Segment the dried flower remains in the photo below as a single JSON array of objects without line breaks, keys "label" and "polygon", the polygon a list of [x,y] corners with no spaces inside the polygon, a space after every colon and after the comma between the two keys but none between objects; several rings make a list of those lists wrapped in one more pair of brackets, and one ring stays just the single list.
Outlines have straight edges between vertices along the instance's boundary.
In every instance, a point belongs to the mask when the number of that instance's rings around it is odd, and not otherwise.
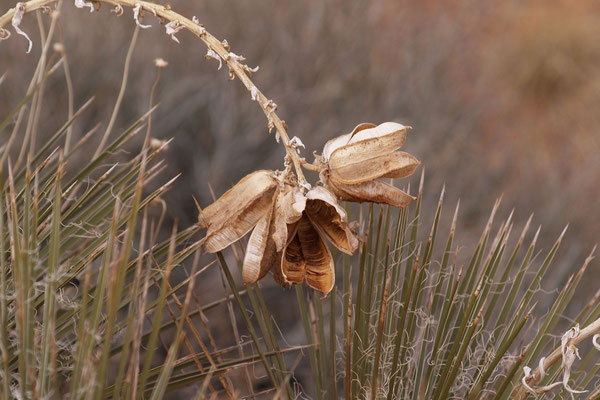
[{"label": "dried flower remains", "polygon": [[395,122],[387,122],[377,126],[367,123],[358,125],[352,132],[333,139],[326,143],[320,160],[320,176],[325,185],[329,188],[342,200],[357,202],[367,202],[383,203],[398,207],[406,207],[414,198],[405,192],[379,179],[380,178],[403,178],[411,175],[421,163],[409,153],[397,151],[403,144],[406,138],[408,127]]},{"label": "dried flower remains", "polygon": [[27,39],[28,43],[28,48],[26,53],[30,53],[33,43],[29,37],[24,31],[20,29],[20,25],[22,21],[25,11],[25,4],[22,2],[18,2],[15,6],[15,12],[12,19],[11,23],[17,34],[23,36]]},{"label": "dried flower remains", "polygon": [[346,213],[339,205],[335,196],[323,187],[316,187],[303,194],[299,186],[292,182],[285,182],[285,178],[272,171],[261,170],[248,175],[208,207],[200,212],[200,225],[207,228],[205,247],[209,253],[220,251],[240,239],[252,229],[242,268],[244,283],[252,283],[263,277],[275,266],[274,275],[277,282],[283,285],[306,282],[309,286],[326,294],[330,292],[335,281],[334,263],[330,252],[324,241],[324,236],[341,251],[351,255],[358,247],[358,240],[347,224]]},{"label": "dried flower remains", "polygon": [[[204,246],[208,253],[219,252],[251,232],[242,266],[242,276],[245,283],[253,283],[265,276],[272,270],[275,281],[284,286],[306,282],[308,286],[327,295],[332,289],[335,282],[335,271],[333,258],[325,239],[345,254],[353,254],[358,246],[358,239],[348,222],[346,213],[339,203],[339,199],[359,202],[368,201],[388,204],[404,208],[414,197],[378,179],[408,177],[420,163],[414,156],[397,150],[405,141],[407,127],[396,123],[385,123],[378,126],[362,123],[352,133],[335,138],[326,144],[322,156],[317,156],[317,166],[324,186],[312,186],[307,182],[300,182],[291,170],[291,162],[287,156],[284,172],[261,170],[249,174],[199,214],[199,225],[207,229]],[[290,151],[298,152],[305,145],[295,136],[287,145]],[[270,101],[264,106],[270,109],[277,106]]]}]

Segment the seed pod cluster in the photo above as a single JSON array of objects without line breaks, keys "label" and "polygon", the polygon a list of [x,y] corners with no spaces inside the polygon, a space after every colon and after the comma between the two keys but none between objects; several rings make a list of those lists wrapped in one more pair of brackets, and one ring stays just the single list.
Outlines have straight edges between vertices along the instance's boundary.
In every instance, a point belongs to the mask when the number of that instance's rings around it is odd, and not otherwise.
[{"label": "seed pod cluster", "polygon": [[306,282],[311,287],[326,294],[330,292],[336,279],[332,256],[324,240],[326,238],[341,251],[351,255],[359,244],[355,234],[348,226],[346,213],[339,205],[335,196],[323,187],[314,187],[304,195],[298,186],[285,182],[272,171],[261,170],[251,173],[200,213],[199,223],[207,229],[205,248],[210,254],[219,251],[235,242],[252,230],[242,266],[242,275],[245,283],[252,283],[262,278],[274,267],[274,275],[277,282],[284,285]]},{"label": "seed pod cluster", "polygon": [[316,186],[309,189],[300,185],[290,171],[279,172],[264,170],[256,171],[246,176],[212,204],[200,211],[199,225],[207,229],[204,247],[210,253],[220,251],[240,239],[252,230],[242,265],[242,276],[245,283],[255,283],[273,269],[274,279],[283,286],[305,282],[311,287],[327,295],[335,284],[335,271],[333,258],[324,238],[342,252],[353,255],[358,246],[357,236],[349,226],[346,213],[337,200],[384,203],[399,207],[406,207],[414,197],[378,178],[401,178],[411,175],[420,163],[414,156],[397,150],[402,146],[406,138],[407,127],[400,124],[387,122],[378,126],[370,124],[360,124],[350,133],[331,140],[324,147],[322,156],[318,156],[318,167],[323,186]]}]

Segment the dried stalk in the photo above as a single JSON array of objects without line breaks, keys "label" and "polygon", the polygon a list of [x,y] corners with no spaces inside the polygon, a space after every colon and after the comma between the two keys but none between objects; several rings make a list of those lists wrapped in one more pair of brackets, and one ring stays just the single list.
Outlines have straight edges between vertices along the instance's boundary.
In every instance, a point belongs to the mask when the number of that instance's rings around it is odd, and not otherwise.
[{"label": "dried stalk", "polygon": [[[175,41],[174,34],[183,27],[200,38],[207,45],[210,54],[216,54],[229,68],[231,77],[237,76],[251,94],[252,98],[259,103],[268,120],[268,128],[275,128],[285,148],[287,154],[294,166],[299,182],[305,186],[306,182],[302,169],[303,161],[299,156],[294,146],[290,141],[284,122],[276,115],[276,105],[260,92],[249,77],[249,68],[241,63],[242,59],[229,51],[229,46],[226,41],[221,42],[204,28],[201,24],[197,23],[170,9],[170,6],[161,5],[146,1],[122,0],[96,0],[92,3],[106,3],[114,7],[119,16],[122,12],[123,7],[136,8],[156,15],[158,19],[166,21],[167,31]],[[48,5],[58,2],[56,0],[31,0],[23,3],[25,7],[24,14],[40,9],[48,10]],[[13,7],[0,17],[0,29],[10,22],[17,8]],[[87,5],[94,7],[91,3],[83,2]]]},{"label": "dried stalk", "polygon": [[[600,333],[600,318],[599,318],[580,331],[579,335],[571,340],[569,344],[575,346],[587,339],[595,335]],[[546,372],[555,363],[562,359],[562,351],[561,347],[558,347],[549,355],[543,360],[543,368]],[[531,374],[531,378],[526,382],[532,387],[536,386],[541,381],[541,372],[538,366]],[[530,394],[524,386],[520,385],[514,394],[513,399],[521,400],[525,400]]]}]

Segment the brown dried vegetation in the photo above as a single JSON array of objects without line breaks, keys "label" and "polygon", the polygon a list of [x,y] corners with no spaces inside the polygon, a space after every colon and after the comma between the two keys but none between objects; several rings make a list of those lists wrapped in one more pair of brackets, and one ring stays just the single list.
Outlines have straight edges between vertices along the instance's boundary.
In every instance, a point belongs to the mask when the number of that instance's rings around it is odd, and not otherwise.
[{"label": "brown dried vegetation", "polygon": [[380,125],[362,124],[349,133],[331,140],[325,145],[322,156],[317,155],[314,167],[319,170],[322,185],[306,190],[306,186],[301,185],[289,167],[282,172],[261,170],[249,174],[199,214],[199,226],[207,228],[205,247],[208,252],[213,253],[223,249],[240,239],[252,230],[243,262],[242,275],[245,283],[253,283],[265,276],[274,267],[274,279],[283,286],[305,282],[311,287],[325,294],[330,292],[335,282],[335,270],[332,255],[324,241],[325,236],[338,250],[352,255],[358,246],[358,239],[348,224],[346,212],[341,208],[335,195],[341,200],[360,202],[367,201],[387,204],[398,207],[406,207],[414,198],[403,191],[377,178],[401,178],[411,175],[420,163],[415,157],[407,153],[396,151],[405,141],[407,128],[401,124],[389,122]]}]

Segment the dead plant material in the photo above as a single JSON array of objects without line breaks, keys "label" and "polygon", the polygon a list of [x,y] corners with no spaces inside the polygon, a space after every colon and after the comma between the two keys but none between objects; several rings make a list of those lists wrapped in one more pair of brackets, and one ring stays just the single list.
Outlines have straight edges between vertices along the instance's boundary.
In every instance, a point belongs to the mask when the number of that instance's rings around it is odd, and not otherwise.
[{"label": "dead plant material", "polygon": [[261,170],[249,174],[208,207],[200,211],[199,220],[200,226],[207,228],[205,247],[208,252],[212,253],[222,250],[240,239],[259,223],[272,207],[273,199],[278,183],[273,171]]},{"label": "dead plant material", "polygon": [[327,295],[332,289],[335,282],[335,270],[332,256],[323,238],[325,237],[337,248],[344,253],[353,254],[358,246],[358,240],[355,234],[348,225],[346,213],[339,205],[333,194],[323,187],[315,187],[307,192],[303,199],[294,203],[292,209],[295,213],[291,219],[289,215],[279,216],[290,222],[286,224],[287,240],[281,256],[281,261],[274,272],[275,280],[283,286],[298,283],[305,281],[310,287]]},{"label": "dead plant material", "polygon": [[324,240],[324,236],[342,252],[352,255],[358,246],[358,240],[355,234],[348,226],[346,213],[339,205],[334,195],[323,187],[316,187],[303,194],[302,189],[289,175],[262,170],[248,175],[212,204],[200,212],[199,224],[207,228],[205,247],[210,254],[219,251],[238,240],[252,229],[242,267],[242,274],[245,284],[253,283],[262,278],[275,266],[274,277],[282,286],[306,282],[311,287],[325,294],[330,293],[335,281],[334,261]]},{"label": "dead plant material", "polygon": [[383,203],[402,208],[407,206],[414,198],[405,192],[379,179],[380,178],[403,178],[411,175],[420,164],[419,160],[410,154],[402,151],[397,151],[403,144],[406,138],[408,127],[395,122],[387,122],[377,126],[365,123],[357,126],[352,132],[333,139],[326,143],[320,160],[320,172],[321,180],[342,200],[357,202],[368,202]]}]

